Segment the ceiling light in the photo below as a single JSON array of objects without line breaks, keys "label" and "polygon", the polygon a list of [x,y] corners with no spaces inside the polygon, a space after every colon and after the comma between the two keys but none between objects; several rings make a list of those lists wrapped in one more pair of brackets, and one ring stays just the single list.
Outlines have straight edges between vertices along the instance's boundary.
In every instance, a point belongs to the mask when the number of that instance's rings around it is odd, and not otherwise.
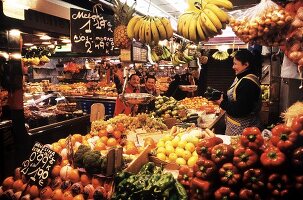
[{"label": "ceiling light", "polygon": [[47,35],[44,35],[40,36],[40,39],[43,40],[50,40],[51,38],[51,37]]},{"label": "ceiling light", "polygon": [[31,43],[25,43],[22,45],[27,46],[33,46],[35,44]]},{"label": "ceiling light", "polygon": [[228,49],[228,45],[220,45],[219,47],[218,45],[218,50],[222,52],[225,51],[229,50]]},{"label": "ceiling light", "polygon": [[19,31],[21,30],[15,29],[11,29],[10,31],[9,29],[9,34],[13,36],[19,36],[21,32]]},{"label": "ceiling light", "polygon": [[9,55],[11,56],[10,57],[13,59],[18,60],[22,58],[21,53],[13,53]]},{"label": "ceiling light", "polygon": [[71,43],[71,40],[67,38],[64,38],[60,40],[62,41],[60,42],[65,43]]},{"label": "ceiling light", "polygon": [[44,45],[50,45],[52,43],[48,41],[46,41],[41,43]]},{"label": "ceiling light", "polygon": [[6,59],[7,61],[9,57],[9,55],[7,52],[1,51],[0,51],[0,57],[2,57]]}]

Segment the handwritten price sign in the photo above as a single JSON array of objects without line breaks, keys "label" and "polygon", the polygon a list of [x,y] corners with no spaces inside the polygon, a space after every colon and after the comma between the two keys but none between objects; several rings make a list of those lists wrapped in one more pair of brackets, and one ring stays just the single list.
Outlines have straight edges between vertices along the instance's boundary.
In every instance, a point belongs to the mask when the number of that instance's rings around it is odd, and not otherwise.
[{"label": "handwritten price sign", "polygon": [[56,161],[59,157],[59,155],[55,152],[50,149],[46,146],[41,144],[37,141],[33,146],[31,154],[29,157],[29,159],[25,160],[22,164],[21,172],[29,179],[29,184],[34,184],[38,186],[43,187],[47,184],[47,179],[52,169],[56,163]]},{"label": "handwritten price sign", "polygon": [[71,21],[71,33],[72,51],[78,53],[83,53],[103,55],[114,55],[114,45],[113,36],[114,24],[114,20],[113,16],[109,15],[102,15],[97,12],[93,12],[71,8],[70,13],[71,13],[70,17]]}]

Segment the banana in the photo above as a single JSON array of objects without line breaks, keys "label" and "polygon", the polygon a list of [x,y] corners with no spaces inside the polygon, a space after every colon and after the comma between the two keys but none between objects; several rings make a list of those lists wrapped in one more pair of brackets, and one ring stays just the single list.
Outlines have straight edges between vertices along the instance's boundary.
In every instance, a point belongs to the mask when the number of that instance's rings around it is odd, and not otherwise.
[{"label": "banana", "polygon": [[161,40],[163,40],[167,38],[167,35],[166,30],[161,21],[158,17],[154,17],[154,20],[158,30],[160,37]]},{"label": "banana", "polygon": [[194,42],[197,42],[197,29],[196,31],[197,25],[197,21],[196,14],[193,14],[189,25],[189,39]]},{"label": "banana", "polygon": [[143,43],[145,43],[145,25],[147,21],[146,20],[145,18],[141,25],[139,31],[139,40]]},{"label": "banana", "polygon": [[186,18],[186,16],[188,16],[194,13],[195,12],[186,12],[184,13],[178,18],[177,29],[178,34],[182,34],[182,30],[184,21]]},{"label": "banana", "polygon": [[220,20],[217,16],[217,15],[213,13],[210,9],[206,8],[203,10],[208,17],[214,25],[215,26],[217,30],[221,30],[222,28],[222,24]]},{"label": "banana", "polygon": [[216,28],[212,22],[209,18],[205,13],[204,11],[201,11],[200,16],[200,20],[201,20],[203,24],[205,24],[206,27],[210,33],[218,33],[217,29]]},{"label": "banana", "polygon": [[233,7],[233,6],[232,2],[231,2],[227,0],[207,0],[205,1],[209,4],[213,4],[219,7],[222,7],[226,9],[232,9]]},{"label": "banana", "polygon": [[188,62],[192,61],[194,58],[193,56],[189,56],[188,54],[184,53],[183,52],[183,56],[186,60]]},{"label": "banana", "polygon": [[160,37],[159,34],[157,27],[154,21],[154,19],[152,16],[151,20],[150,25],[152,36],[152,40],[156,43],[154,44],[158,44],[158,43],[160,39],[158,38]]},{"label": "banana", "polygon": [[209,9],[219,18],[222,23],[228,23],[229,19],[229,17],[227,13],[222,10],[217,6],[214,4],[208,4],[204,7],[208,9]]},{"label": "banana", "polygon": [[152,36],[151,30],[150,26],[151,18],[148,18],[148,19],[145,24],[145,42],[148,44],[150,44],[152,40],[151,36]]},{"label": "banana", "polygon": [[189,25],[191,24],[191,20],[193,17],[193,15],[187,15],[189,16],[185,16],[182,27],[182,36],[186,38],[187,39],[189,39]]},{"label": "banana", "polygon": [[175,61],[179,63],[180,64],[186,64],[186,62],[182,59],[184,59],[183,55],[180,53],[175,53],[174,56]]},{"label": "banana", "polygon": [[166,30],[167,35],[167,39],[171,38],[173,35],[173,29],[170,22],[168,18],[162,17],[160,17],[160,19]]},{"label": "banana", "polygon": [[152,57],[156,60],[153,61],[158,62],[160,60],[158,55],[155,53],[156,52],[152,50],[151,53]]},{"label": "banana", "polygon": [[135,34],[134,33],[134,28],[136,24],[142,17],[137,15],[133,17],[132,17],[129,22],[127,26],[127,34],[130,39],[133,39]]},{"label": "banana", "polygon": [[175,66],[177,66],[181,63],[179,63],[175,60],[175,56],[173,55],[171,58],[172,65]]},{"label": "banana", "polygon": [[137,40],[139,40],[139,32],[141,25],[144,21],[144,17],[141,17],[138,21],[134,27],[134,32],[133,30],[134,34],[134,38]]},{"label": "banana", "polygon": [[200,23],[199,17],[200,19],[199,15],[196,15],[197,24],[196,28],[197,28],[198,37],[198,41],[201,40],[201,41],[205,41],[206,39],[205,33],[204,33],[202,29],[202,25]]}]

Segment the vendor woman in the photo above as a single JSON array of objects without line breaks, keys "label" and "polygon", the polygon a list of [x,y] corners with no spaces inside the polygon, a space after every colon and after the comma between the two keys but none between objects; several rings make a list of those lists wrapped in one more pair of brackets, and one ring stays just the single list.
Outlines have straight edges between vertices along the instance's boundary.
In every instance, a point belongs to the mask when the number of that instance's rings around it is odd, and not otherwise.
[{"label": "vendor woman", "polygon": [[227,95],[222,95],[220,99],[217,102],[222,109],[226,111],[226,128],[225,135],[240,135],[244,128],[253,126],[260,127],[259,113],[261,106],[261,92],[258,74],[260,66],[256,63],[261,59],[256,57],[248,50],[241,50],[236,53],[233,62],[233,68],[236,74],[236,78],[227,92]]},{"label": "vendor woman", "polygon": [[[115,108],[114,115],[123,114],[130,115],[136,113],[138,109],[138,105],[130,105],[126,103],[125,103],[119,98],[117,98]],[[125,93],[138,93],[140,92],[139,87],[140,79],[138,75],[136,74],[132,74],[129,78],[128,84],[127,85],[125,89]]]}]

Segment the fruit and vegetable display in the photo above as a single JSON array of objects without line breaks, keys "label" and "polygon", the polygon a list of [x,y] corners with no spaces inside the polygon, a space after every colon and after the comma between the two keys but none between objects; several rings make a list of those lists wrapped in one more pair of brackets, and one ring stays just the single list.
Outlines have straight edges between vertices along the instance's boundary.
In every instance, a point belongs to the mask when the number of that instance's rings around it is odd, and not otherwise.
[{"label": "fruit and vegetable display", "polygon": [[203,97],[193,97],[191,98],[186,98],[182,100],[179,101],[179,104],[185,106],[186,109],[193,109],[199,111],[204,111],[208,114],[221,112],[219,106],[215,104],[211,101],[210,101]]},{"label": "fruit and vegetable display", "polygon": [[122,48],[129,48],[131,45],[131,39],[128,37],[127,32],[127,25],[130,20],[132,17],[135,11],[135,4],[133,4],[130,8],[127,4],[127,2],[121,3],[120,0],[116,0],[112,3],[114,4],[113,9],[114,13],[115,25],[116,26],[114,30],[114,43],[115,47]]},{"label": "fruit and vegetable display", "polygon": [[282,7],[269,0],[262,1],[255,6],[248,9],[244,12],[237,13],[230,21],[231,28],[239,38],[246,43],[250,42],[266,46],[279,46],[285,44],[286,40],[286,34],[293,19],[293,17]]},{"label": "fruit and vegetable display", "polygon": [[133,39],[133,38],[143,43],[153,45],[157,45],[160,40],[169,39],[173,36],[173,29],[172,27],[169,19],[165,17],[147,16],[148,15],[143,16],[139,16],[137,15],[130,19],[130,20],[127,26],[127,34],[129,38]]},{"label": "fruit and vegetable display", "polygon": [[35,48],[29,48],[22,52],[22,60],[25,65],[29,65],[40,66],[45,65],[45,64],[50,62],[50,60],[49,58],[53,52],[54,51],[47,47],[37,47]]},{"label": "fruit and vegetable display", "polygon": [[188,5],[186,12],[179,16],[177,28],[177,32],[184,37],[194,42],[205,41],[217,35],[222,33],[222,29],[225,29],[227,23],[229,23],[229,15],[224,11],[220,8],[230,9],[234,8],[231,2],[227,0],[209,0],[205,1],[189,0]]},{"label": "fruit and vegetable display", "polygon": [[154,162],[149,162],[142,166],[139,172],[135,174],[131,173],[125,172],[118,173],[115,179],[115,191],[112,197],[113,200],[120,200],[135,199],[148,200],[153,198],[156,199],[173,199],[184,200],[188,199],[187,194],[184,188],[174,177],[171,173],[163,171],[162,167],[156,166]]},{"label": "fruit and vegetable display", "polygon": [[270,91],[270,86],[268,85],[261,85],[261,90],[262,94],[261,94],[263,102],[264,101],[269,101]]},{"label": "fruit and vegetable display", "polygon": [[199,141],[196,146],[196,150],[198,157],[196,164],[192,167],[186,165],[180,166],[178,179],[185,188],[190,199],[216,199],[220,200],[225,199],[302,199],[302,182],[303,162],[302,163],[303,120],[302,115],[294,118],[290,127],[283,124],[276,125],[272,130],[272,136],[269,138],[264,138],[259,129],[255,127],[251,127],[244,129],[235,147],[228,144],[223,143],[222,139],[215,137],[207,138]]}]

